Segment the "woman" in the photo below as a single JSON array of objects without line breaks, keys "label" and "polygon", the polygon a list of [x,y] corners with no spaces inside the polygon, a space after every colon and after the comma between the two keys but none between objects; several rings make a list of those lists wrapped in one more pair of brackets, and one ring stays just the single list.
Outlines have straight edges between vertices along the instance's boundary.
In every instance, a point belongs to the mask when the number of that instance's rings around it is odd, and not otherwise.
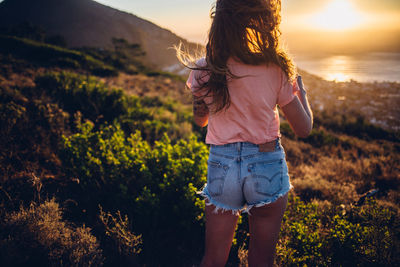
[{"label": "woman", "polygon": [[207,183],[201,193],[206,199],[206,235],[205,254],[200,266],[224,266],[228,257],[238,217],[241,211],[249,212],[250,241],[248,255],[249,266],[273,266],[275,250],[282,219],[287,203],[288,192],[291,188],[284,150],[280,143],[278,104],[296,134],[301,137],[306,137],[312,129],[312,114],[300,76],[296,77],[294,65],[288,55],[279,48],[280,0],[217,0],[212,16],[212,23],[206,48],[206,56],[197,62],[190,75],[186,85],[191,89],[194,99],[194,119],[196,124],[203,127],[208,124],[206,142],[210,147],[208,167]]}]

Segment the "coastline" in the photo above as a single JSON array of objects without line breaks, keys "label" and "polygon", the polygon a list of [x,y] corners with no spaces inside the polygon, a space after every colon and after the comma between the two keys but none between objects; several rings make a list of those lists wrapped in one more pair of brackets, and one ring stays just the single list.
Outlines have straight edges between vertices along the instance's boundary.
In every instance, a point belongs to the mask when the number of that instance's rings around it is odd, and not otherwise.
[{"label": "coastline", "polygon": [[303,79],[308,90],[311,103],[314,109],[321,111],[328,110],[337,115],[345,115],[348,113],[357,113],[365,117],[367,121],[386,130],[400,132],[400,82],[360,82],[353,80],[344,82],[328,81],[318,76],[311,74],[306,71],[299,69],[299,73],[303,76]]},{"label": "coastline", "polygon": [[354,54],[317,54],[313,55],[307,54],[294,54],[295,63],[302,69],[306,69],[310,73],[317,75],[329,81],[337,81],[341,82],[354,80],[355,81],[363,83],[386,82],[400,82],[400,53],[396,52],[368,52],[370,53]]}]

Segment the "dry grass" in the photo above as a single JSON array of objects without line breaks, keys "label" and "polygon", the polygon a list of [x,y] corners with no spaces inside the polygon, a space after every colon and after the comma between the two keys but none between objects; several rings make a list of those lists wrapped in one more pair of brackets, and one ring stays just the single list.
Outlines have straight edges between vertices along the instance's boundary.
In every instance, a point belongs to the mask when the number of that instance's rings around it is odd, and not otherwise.
[{"label": "dry grass", "polygon": [[99,266],[103,264],[103,260],[102,251],[99,247],[97,240],[91,233],[91,229],[85,226],[79,227],[75,227],[62,220],[62,213],[57,202],[53,199],[39,205],[32,203],[29,208],[21,208],[18,212],[14,212],[6,215],[0,231],[0,246],[2,266],[8,266],[15,265],[19,266],[26,265],[48,266],[48,264],[58,266],[68,265],[69,266]]},{"label": "dry grass", "polygon": [[100,212],[99,217],[102,224],[104,226],[106,235],[113,241],[114,247],[118,249],[118,254],[126,256],[133,256],[141,252],[141,248],[142,240],[141,235],[135,235],[129,230],[131,227],[127,216],[126,214],[123,218],[118,210],[115,216],[108,212],[104,212],[100,205]]},{"label": "dry grass", "polygon": [[100,78],[104,83],[110,87],[114,87],[123,88],[125,92],[132,95],[154,97],[159,97],[164,98],[169,97],[173,99],[188,105],[191,103],[191,95],[189,90],[185,89],[185,82],[175,80],[168,77],[159,76],[157,77],[150,77],[143,74],[132,75],[124,73],[120,73],[118,77],[114,77]]},{"label": "dry grass", "polygon": [[239,247],[238,253],[239,263],[239,267],[248,267],[248,250],[244,249],[244,243],[243,245]]}]

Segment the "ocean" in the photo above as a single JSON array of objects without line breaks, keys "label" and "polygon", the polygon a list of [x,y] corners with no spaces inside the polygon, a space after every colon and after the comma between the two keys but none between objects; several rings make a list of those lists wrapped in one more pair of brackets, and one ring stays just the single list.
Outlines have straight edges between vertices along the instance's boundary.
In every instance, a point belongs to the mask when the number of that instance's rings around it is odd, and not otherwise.
[{"label": "ocean", "polygon": [[299,68],[328,80],[332,81],[335,80],[339,82],[354,80],[360,82],[383,82],[387,81],[394,82],[400,82],[400,53],[367,53],[362,55],[337,55],[311,56],[300,54],[295,54],[294,57],[295,62]]}]

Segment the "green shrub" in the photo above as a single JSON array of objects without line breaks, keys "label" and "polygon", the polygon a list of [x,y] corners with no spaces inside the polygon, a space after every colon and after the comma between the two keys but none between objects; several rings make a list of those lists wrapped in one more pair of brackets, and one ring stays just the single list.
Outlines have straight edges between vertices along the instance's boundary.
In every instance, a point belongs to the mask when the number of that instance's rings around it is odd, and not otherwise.
[{"label": "green shrub", "polygon": [[[203,238],[202,226],[204,201],[196,193],[205,182],[206,170],[206,160],[208,151],[205,145],[196,141],[196,137],[192,136],[188,141],[180,140],[174,145],[165,133],[163,138],[155,143],[153,149],[142,138],[139,131],[127,138],[118,125],[103,127],[96,132],[91,123],[83,123],[80,133],[64,138],[61,158],[67,171],[71,177],[79,177],[80,185],[84,190],[82,194],[89,197],[82,203],[98,203],[112,210],[122,209],[121,211],[132,216],[135,220],[134,231],[143,235],[143,252],[141,256],[147,263],[190,262],[194,250],[196,257],[200,257],[199,245]],[[157,260],[153,256],[154,250],[158,252]]]},{"label": "green shrub", "polygon": [[[188,138],[192,128],[187,124],[187,120],[190,116],[188,111],[184,110],[175,102],[165,101],[155,98],[147,98],[143,100],[135,96],[129,96],[119,89],[110,89],[96,78],[84,76],[68,72],[62,72],[60,73],[49,73],[39,76],[35,80],[37,92],[44,93],[48,96],[64,110],[72,115],[78,112],[82,115],[82,119],[94,122],[97,128],[104,123],[112,124],[114,122],[118,122],[127,134],[133,133],[137,130],[141,131],[144,138],[152,144],[156,140],[161,138],[164,133],[168,133],[174,141],[180,138]],[[165,116],[168,112],[173,116]]]},{"label": "green shrub", "polygon": [[96,121],[101,123],[105,121],[112,121],[117,118],[128,113],[128,104],[133,105],[129,108],[138,107],[139,100],[130,101],[136,103],[128,103],[128,99],[122,90],[108,90],[105,85],[92,77],[86,78],[77,74],[65,72],[59,73],[50,73],[39,76],[34,80],[37,88],[48,95],[66,111],[72,115],[78,111],[82,113],[85,118],[94,122]]},{"label": "green shrub", "polygon": [[280,237],[280,241],[277,248],[277,252],[279,263],[279,265],[286,266],[313,266],[322,265],[326,260],[326,255],[323,255],[323,246],[327,246],[320,231],[321,227],[321,217],[315,204],[302,202],[299,198],[290,194],[289,197],[288,207],[284,215]]},{"label": "green shrub", "polygon": [[347,265],[380,266],[393,266],[400,261],[399,253],[400,247],[399,225],[400,221],[394,212],[386,208],[380,207],[374,199],[367,199],[366,203],[362,206],[352,207],[348,213],[344,215],[335,215],[329,227],[329,235],[328,239],[331,247],[332,259],[332,264],[344,266]]},{"label": "green shrub", "polygon": [[289,204],[285,213],[277,249],[277,263],[282,266],[392,266],[399,261],[400,242],[399,237],[399,219],[396,213],[380,206],[373,200],[369,199],[364,206],[350,206],[345,210],[338,208],[331,210],[319,210],[317,204],[303,202],[297,197],[289,196]]}]

